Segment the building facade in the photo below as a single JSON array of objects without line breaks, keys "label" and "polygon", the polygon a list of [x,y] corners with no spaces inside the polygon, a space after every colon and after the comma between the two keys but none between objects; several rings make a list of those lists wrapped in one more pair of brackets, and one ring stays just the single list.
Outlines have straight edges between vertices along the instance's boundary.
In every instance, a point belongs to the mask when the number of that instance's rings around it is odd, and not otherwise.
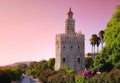
[{"label": "building facade", "polygon": [[77,71],[79,71],[84,70],[85,66],[85,58],[84,60],[85,54],[85,39],[84,35],[80,32],[79,33],[75,33],[75,20],[73,18],[73,12],[71,10],[71,8],[70,8],[67,14],[68,14],[68,19],[66,19],[65,24],[65,33],[63,34],[57,34],[56,37],[56,53],[55,66],[55,70],[59,70],[62,67],[69,67]]}]

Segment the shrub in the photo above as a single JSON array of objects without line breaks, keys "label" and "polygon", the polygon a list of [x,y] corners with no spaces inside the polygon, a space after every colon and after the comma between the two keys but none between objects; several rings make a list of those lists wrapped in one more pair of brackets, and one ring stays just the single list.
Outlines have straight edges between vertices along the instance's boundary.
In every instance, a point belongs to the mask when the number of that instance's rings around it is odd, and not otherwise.
[{"label": "shrub", "polygon": [[42,71],[38,77],[40,82],[41,81],[43,83],[47,83],[48,81],[48,77],[49,77],[57,72],[54,71],[49,69],[45,69],[47,70]]},{"label": "shrub", "polygon": [[59,72],[68,73],[75,73],[75,70],[72,69],[68,67],[64,67],[60,68]]},{"label": "shrub", "polygon": [[32,74],[33,78],[36,78],[38,75],[40,71],[36,69],[32,69],[31,72],[31,76]]},{"label": "shrub", "polygon": [[77,75],[75,77],[75,83],[86,83],[86,81],[85,76]]},{"label": "shrub", "polygon": [[6,71],[0,70],[0,83],[10,83],[12,81],[10,76]]},{"label": "shrub", "polygon": [[65,72],[61,71],[60,72],[58,71],[59,72],[48,69],[45,69],[47,70],[42,71],[39,76],[39,80],[43,83],[75,83],[75,74],[70,72],[70,73]]},{"label": "shrub", "polygon": [[120,62],[118,62],[115,66],[115,68],[120,69]]},{"label": "shrub", "polygon": [[48,67],[53,70],[54,70],[55,60],[55,58],[50,58],[47,63],[48,63]]},{"label": "shrub", "polygon": [[114,70],[110,71],[112,72],[107,73],[105,72],[99,75],[96,75],[88,79],[87,78],[87,83],[119,83],[120,81],[120,73],[119,75],[120,71],[120,70],[116,69]]},{"label": "shrub", "polygon": [[86,76],[92,76],[92,71],[82,71],[77,74],[80,74],[82,76],[88,77]]},{"label": "shrub", "polygon": [[48,78],[48,82],[51,83],[75,83],[75,74],[70,74],[59,72],[58,73],[53,75]]},{"label": "shrub", "polygon": [[90,57],[85,57],[85,67],[88,69],[93,68],[93,59]]}]

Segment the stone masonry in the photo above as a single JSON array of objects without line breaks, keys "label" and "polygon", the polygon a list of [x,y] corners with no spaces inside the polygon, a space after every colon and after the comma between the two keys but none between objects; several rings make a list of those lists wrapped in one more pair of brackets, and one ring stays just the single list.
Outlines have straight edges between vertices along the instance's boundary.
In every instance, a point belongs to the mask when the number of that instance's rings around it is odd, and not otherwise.
[{"label": "stone masonry", "polygon": [[68,19],[66,19],[65,30],[65,34],[57,34],[56,37],[56,53],[55,66],[55,70],[59,70],[62,67],[69,67],[77,71],[79,71],[84,70],[85,66],[85,58],[84,60],[85,54],[85,49],[84,51],[85,43],[85,39],[84,35],[80,32],[79,33],[75,33],[75,20],[73,18],[73,12],[72,12],[70,7],[68,14]]}]

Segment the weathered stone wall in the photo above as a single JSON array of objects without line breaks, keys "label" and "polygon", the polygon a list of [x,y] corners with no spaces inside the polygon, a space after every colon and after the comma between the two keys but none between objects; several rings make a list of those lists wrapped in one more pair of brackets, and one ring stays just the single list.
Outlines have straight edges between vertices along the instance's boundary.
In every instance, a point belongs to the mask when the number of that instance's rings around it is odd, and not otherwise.
[{"label": "weathered stone wall", "polygon": [[56,38],[56,56],[55,69],[57,70],[62,67],[66,66],[74,69],[77,71],[83,70],[85,66],[84,55],[85,55],[84,50],[84,45],[85,47],[84,42],[84,35],[80,34],[82,35],[74,35],[60,34],[61,35],[57,35]]},{"label": "weathered stone wall", "polygon": [[55,70],[59,70],[61,66],[61,35],[56,35],[56,53],[55,66]]}]

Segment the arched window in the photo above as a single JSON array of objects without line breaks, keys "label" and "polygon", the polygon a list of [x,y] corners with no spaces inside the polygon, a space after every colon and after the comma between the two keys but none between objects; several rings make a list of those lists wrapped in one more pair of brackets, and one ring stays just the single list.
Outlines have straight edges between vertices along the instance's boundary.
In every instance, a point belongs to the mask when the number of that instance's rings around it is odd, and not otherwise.
[{"label": "arched window", "polygon": [[77,58],[77,62],[80,63],[80,58]]},{"label": "arched window", "polygon": [[73,46],[70,47],[73,48]]},{"label": "arched window", "polygon": [[64,58],[63,58],[63,62],[64,64],[66,59]]},{"label": "arched window", "polygon": [[78,50],[80,48],[78,45]]},{"label": "arched window", "polygon": [[65,46],[62,47],[65,48]]}]

